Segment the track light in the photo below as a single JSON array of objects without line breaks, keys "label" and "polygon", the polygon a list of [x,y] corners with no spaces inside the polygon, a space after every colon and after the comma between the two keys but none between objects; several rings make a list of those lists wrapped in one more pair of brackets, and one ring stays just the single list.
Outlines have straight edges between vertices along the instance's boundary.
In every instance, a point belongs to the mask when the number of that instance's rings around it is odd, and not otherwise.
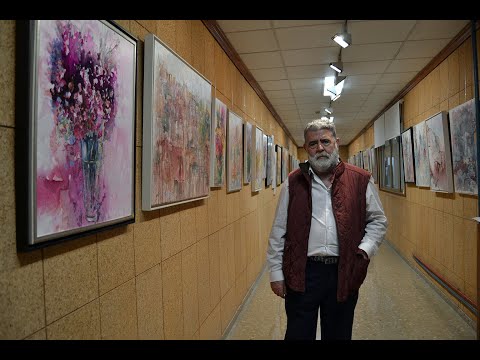
[{"label": "track light", "polygon": [[337,72],[340,73],[343,71],[343,64],[340,60],[340,62],[333,62],[329,64],[330,67]]},{"label": "track light", "polygon": [[347,31],[347,21],[346,19],[344,24],[342,32],[340,33],[335,34],[332,38],[334,41],[344,48],[348,47],[352,42],[351,33],[350,35]]}]

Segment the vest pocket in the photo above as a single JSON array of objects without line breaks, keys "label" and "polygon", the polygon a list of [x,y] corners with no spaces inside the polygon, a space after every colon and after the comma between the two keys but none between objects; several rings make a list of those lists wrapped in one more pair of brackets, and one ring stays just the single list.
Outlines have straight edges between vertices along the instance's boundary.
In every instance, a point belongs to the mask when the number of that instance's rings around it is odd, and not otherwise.
[{"label": "vest pocket", "polygon": [[355,256],[354,259],[354,263],[353,267],[352,276],[351,286],[353,291],[354,291],[358,290],[364,281],[366,277],[368,265],[369,265],[370,259],[366,259],[361,256]]}]

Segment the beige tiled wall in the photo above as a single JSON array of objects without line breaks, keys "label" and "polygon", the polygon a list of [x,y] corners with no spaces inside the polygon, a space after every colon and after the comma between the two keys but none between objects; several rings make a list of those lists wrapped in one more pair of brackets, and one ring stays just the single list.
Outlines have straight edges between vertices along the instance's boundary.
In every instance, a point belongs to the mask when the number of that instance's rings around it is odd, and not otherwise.
[{"label": "beige tiled wall", "polygon": [[[477,256],[479,237],[478,224],[471,218],[478,216],[477,196],[473,196],[455,193],[451,194],[436,193],[426,188],[419,188],[408,182],[405,197],[381,191],[380,195],[389,221],[387,239],[404,257],[411,265],[418,268],[426,277],[432,279],[417,264],[413,258],[414,254],[445,280],[475,303],[478,301]],[[473,98],[473,58],[471,38],[469,38],[408,93],[404,97],[404,129],[417,124],[440,111],[447,111]],[[349,145],[349,156],[374,144],[373,135],[373,125],[366,132]],[[476,316],[434,281],[433,282],[450,300],[470,317],[476,321]],[[477,49],[479,36],[477,32]]]},{"label": "beige tiled wall", "polygon": [[212,190],[209,198],[150,212],[141,212],[142,109],[143,40],[148,33],[154,33],[208,79],[212,82],[212,92],[244,119],[274,135],[276,142],[297,156],[297,146],[284,132],[254,91],[202,23],[198,20],[118,20],[119,24],[138,38],[136,140],[136,221],[131,225],[27,253],[16,253],[15,196],[14,186],[15,86],[15,21],[0,20],[0,86],[2,93],[0,100],[0,243],[0,339],[220,339],[264,265],[268,233],[272,222],[279,191],[274,192],[270,187],[252,195],[250,186],[243,186],[241,191],[227,194],[225,187]]}]

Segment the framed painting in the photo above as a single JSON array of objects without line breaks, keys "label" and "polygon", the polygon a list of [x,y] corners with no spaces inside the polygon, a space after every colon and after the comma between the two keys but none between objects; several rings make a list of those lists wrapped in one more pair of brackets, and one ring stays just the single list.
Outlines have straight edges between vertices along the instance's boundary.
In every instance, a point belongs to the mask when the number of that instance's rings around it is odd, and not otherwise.
[{"label": "framed painting", "polygon": [[263,151],[264,153],[263,136],[263,131],[259,128],[255,126],[255,132],[253,141],[255,146],[255,155],[254,153],[255,163],[253,164],[252,183],[252,192],[256,192],[262,190],[262,185],[263,175],[264,165],[263,167],[264,158]]},{"label": "framed painting", "polygon": [[248,184],[251,182],[252,176],[252,125],[248,122],[244,122],[244,145],[243,149],[244,155],[243,153],[244,163],[244,174],[243,178],[244,180],[244,184]]},{"label": "framed painting", "polygon": [[449,117],[452,151],[452,166],[454,181],[454,186],[455,192],[473,195],[478,195],[478,190],[476,144],[477,140],[474,98],[454,108],[449,111]]},{"label": "framed painting", "polygon": [[414,183],[415,181],[414,153],[413,152],[413,131],[411,127],[402,133],[402,152],[403,156],[404,176],[406,182]]},{"label": "framed painting", "polygon": [[453,178],[452,169],[451,150],[449,138],[448,120],[446,111],[442,111],[434,115],[426,120],[426,130],[429,159],[429,164],[431,176],[430,183],[430,187],[432,191],[453,193]]},{"label": "framed painting", "polygon": [[137,40],[123,29],[112,22],[96,20],[34,20],[24,22],[18,21],[17,34],[28,46],[21,50],[17,65],[18,73],[17,90],[25,95],[17,101],[16,174],[17,210],[17,250],[26,251],[134,222],[135,218],[135,134],[136,62]]},{"label": "framed painting", "polygon": [[263,164],[263,171],[262,178],[265,179],[266,179],[267,175],[267,168],[268,150],[268,137],[264,132],[263,135],[263,157],[264,155]]},{"label": "framed painting", "polygon": [[413,146],[414,152],[415,174],[415,180],[416,186],[421,187],[430,187],[430,173],[428,147],[426,133],[426,126],[425,121],[423,121],[413,127]]},{"label": "framed painting", "polygon": [[144,89],[142,175],[142,210],[148,211],[205,198],[209,196],[210,182],[210,151],[212,102],[211,83],[164,43],[151,33],[145,37],[144,54]]},{"label": "framed painting", "polygon": [[273,170],[272,172],[273,167],[272,164],[274,163],[273,160],[273,152],[274,154],[273,147],[273,135],[269,135],[271,136],[267,136],[267,151],[266,170],[266,174],[265,185],[268,186],[272,185],[273,181]]},{"label": "framed painting", "polygon": [[277,144],[276,147],[276,185],[279,186],[282,182],[282,168],[281,164],[282,160],[282,148],[281,146]]},{"label": "framed painting", "polygon": [[243,122],[242,118],[230,110],[229,113],[227,131],[227,183],[227,192],[237,191],[241,190],[242,184],[243,163],[242,162],[242,128]]},{"label": "framed painting", "polygon": [[281,178],[282,183],[287,179],[288,173],[287,165],[288,163],[288,151],[286,148],[282,148],[282,180]]},{"label": "framed painting", "polygon": [[212,119],[212,133],[211,137],[212,141],[211,158],[211,173],[210,175],[211,181],[210,187],[220,187],[224,185],[225,177],[225,163],[226,141],[226,126],[228,115],[228,109],[226,105],[218,99],[215,99],[215,108],[214,115]]}]

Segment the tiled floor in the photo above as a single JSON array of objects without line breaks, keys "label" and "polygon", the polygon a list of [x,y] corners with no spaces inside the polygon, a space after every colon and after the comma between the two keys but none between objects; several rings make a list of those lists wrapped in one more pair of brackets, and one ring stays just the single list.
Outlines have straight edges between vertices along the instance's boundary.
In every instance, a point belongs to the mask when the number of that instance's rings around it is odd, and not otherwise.
[{"label": "tiled floor", "polygon": [[[460,340],[477,339],[473,323],[468,321],[456,311],[418,274],[404,261],[388,243],[384,243],[370,264],[365,282],[361,287],[355,315],[352,339],[373,340],[381,339],[388,340],[413,340],[417,339],[430,340],[438,339],[449,340]],[[286,326],[286,319],[283,300],[272,293],[269,284],[268,272],[265,269],[230,328],[225,338],[230,340],[251,339],[283,339]]]}]

